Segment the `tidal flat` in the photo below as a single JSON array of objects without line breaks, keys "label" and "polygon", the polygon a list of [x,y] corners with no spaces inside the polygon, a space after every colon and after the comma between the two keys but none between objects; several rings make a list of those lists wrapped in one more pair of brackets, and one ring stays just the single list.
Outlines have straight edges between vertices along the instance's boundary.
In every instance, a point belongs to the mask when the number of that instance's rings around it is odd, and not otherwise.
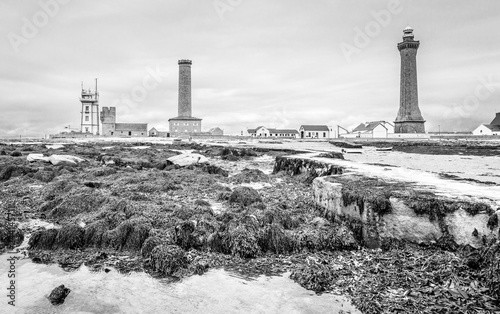
[{"label": "tidal flat", "polygon": [[[22,259],[38,265],[56,265],[64,272],[84,272],[102,274],[94,280],[104,280],[106,273],[140,273],[167,284],[172,284],[198,276],[207,276],[221,270],[256,276],[288,277],[309,291],[326,295],[343,295],[356,309],[348,307],[340,310],[332,305],[332,311],[359,311],[365,313],[401,312],[414,313],[430,312],[445,313],[469,312],[483,313],[499,310],[498,242],[479,249],[438,245],[422,245],[397,241],[380,249],[365,249],[360,224],[327,216],[313,201],[310,173],[291,175],[283,171],[273,171],[275,158],[305,152],[294,148],[213,145],[208,143],[81,142],[49,146],[43,143],[7,143],[1,146],[0,167],[1,191],[0,247],[5,252],[2,257],[8,257],[6,245],[17,246],[16,253]],[[76,163],[64,161],[55,164],[42,160],[27,161],[30,154],[74,156],[84,160]],[[206,158],[206,162],[197,162],[182,167],[167,160],[184,153],[197,154]],[[255,308],[245,303],[245,309],[258,312],[260,303]],[[308,308],[296,308],[296,312],[307,312]],[[217,277],[211,279],[216,286]]]}]

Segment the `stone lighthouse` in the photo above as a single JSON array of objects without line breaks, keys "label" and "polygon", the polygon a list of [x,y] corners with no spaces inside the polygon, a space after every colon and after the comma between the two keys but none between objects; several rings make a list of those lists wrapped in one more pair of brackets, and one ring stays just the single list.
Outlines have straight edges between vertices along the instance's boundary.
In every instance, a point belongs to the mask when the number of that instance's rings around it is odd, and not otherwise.
[{"label": "stone lighthouse", "polygon": [[185,134],[187,135],[199,133],[201,132],[201,123],[202,119],[196,118],[192,116],[191,91],[191,69],[192,61],[183,59],[178,61],[179,69],[178,103],[178,116],[174,118],[169,119],[169,123],[170,133],[173,135],[178,135]]},{"label": "stone lighthouse", "polygon": [[409,26],[404,29],[403,41],[397,45],[401,58],[400,96],[400,106],[395,122],[395,133],[425,133],[425,121],[423,118],[418,105],[418,94],[417,79],[416,58],[417,50],[421,42],[414,40],[413,29]]}]

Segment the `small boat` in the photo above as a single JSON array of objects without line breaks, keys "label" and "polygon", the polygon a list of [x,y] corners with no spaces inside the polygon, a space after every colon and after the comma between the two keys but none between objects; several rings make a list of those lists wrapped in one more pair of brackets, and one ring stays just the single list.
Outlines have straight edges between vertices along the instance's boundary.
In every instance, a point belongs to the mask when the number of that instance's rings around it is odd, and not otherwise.
[{"label": "small boat", "polygon": [[383,147],[379,148],[376,148],[376,151],[391,151],[394,149],[391,147]]}]

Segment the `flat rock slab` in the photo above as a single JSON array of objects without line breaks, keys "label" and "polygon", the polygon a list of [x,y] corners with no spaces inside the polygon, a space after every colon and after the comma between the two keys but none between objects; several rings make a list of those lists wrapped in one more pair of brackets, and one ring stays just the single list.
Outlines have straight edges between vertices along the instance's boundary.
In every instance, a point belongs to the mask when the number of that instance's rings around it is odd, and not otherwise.
[{"label": "flat rock slab", "polygon": [[36,161],[40,161],[49,162],[54,165],[61,165],[59,164],[68,165],[75,165],[81,162],[85,161],[85,159],[79,157],[68,155],[52,155],[48,157],[47,157],[42,154],[29,154],[27,157],[27,161],[32,162]]},{"label": "flat rock slab", "polygon": [[176,165],[178,165],[182,167],[198,163],[203,163],[208,162],[208,159],[204,156],[199,154],[193,153],[186,153],[174,156],[173,156],[167,159],[167,160]]}]

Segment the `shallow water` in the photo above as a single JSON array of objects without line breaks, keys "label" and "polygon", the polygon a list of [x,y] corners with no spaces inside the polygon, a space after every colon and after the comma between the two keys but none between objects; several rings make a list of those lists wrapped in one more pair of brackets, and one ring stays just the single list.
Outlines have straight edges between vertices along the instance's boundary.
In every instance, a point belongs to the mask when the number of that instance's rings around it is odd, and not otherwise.
[{"label": "shallow water", "polygon": [[[0,313],[181,313],[337,313],[342,310],[348,313],[360,313],[343,297],[329,294],[317,295],[301,287],[288,278],[289,274],[274,277],[262,276],[252,278],[221,269],[211,270],[202,276],[192,276],[176,283],[155,279],[144,273],[121,274],[113,269],[109,272],[91,272],[85,265],[72,272],[66,272],[56,265],[35,264],[28,259],[20,259],[15,263],[16,285],[16,308],[6,304],[9,300],[4,292],[0,298]],[[54,306],[46,298],[53,288],[62,284],[72,290],[62,305]],[[9,265],[7,259],[11,255],[5,254],[0,256],[0,280],[2,288],[8,287],[7,269]]]}]

